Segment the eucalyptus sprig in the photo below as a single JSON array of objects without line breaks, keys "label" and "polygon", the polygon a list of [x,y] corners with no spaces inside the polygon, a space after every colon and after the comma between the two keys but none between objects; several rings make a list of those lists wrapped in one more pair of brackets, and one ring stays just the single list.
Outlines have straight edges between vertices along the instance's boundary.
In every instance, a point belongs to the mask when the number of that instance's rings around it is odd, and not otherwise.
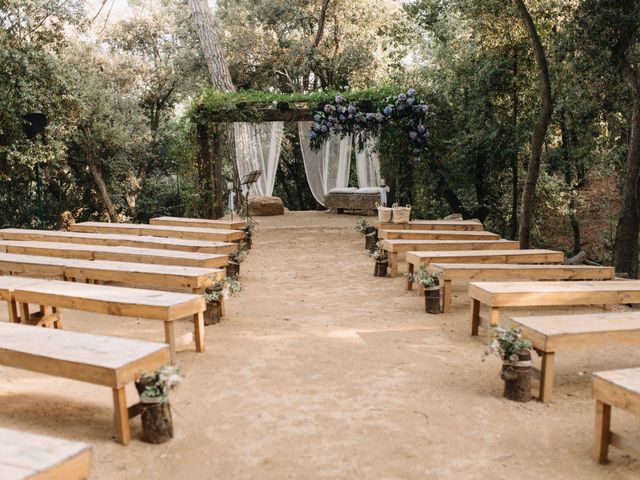
[{"label": "eucalyptus sprig", "polygon": [[514,365],[519,359],[519,355],[529,351],[532,347],[532,343],[528,340],[522,338],[521,328],[515,327],[508,329],[498,325],[499,326],[492,326],[496,334],[494,339],[490,342],[488,350],[484,354],[483,359],[492,354],[496,355],[507,365]]},{"label": "eucalyptus sprig", "polygon": [[144,390],[140,393],[140,397],[143,402],[166,403],[169,398],[169,392],[177,387],[183,378],[180,368],[176,365],[167,365],[159,368],[155,371],[150,373],[143,373],[138,381],[140,384],[144,386]]},{"label": "eucalyptus sprig", "polygon": [[366,218],[361,218],[357,220],[356,225],[356,229],[361,235],[365,235],[367,229],[371,227],[369,223]]},{"label": "eucalyptus sprig", "polygon": [[243,288],[241,282],[235,277],[228,277],[217,281],[210,286],[204,296],[207,302],[208,303],[215,302],[219,302],[223,299],[233,296],[240,292]]}]

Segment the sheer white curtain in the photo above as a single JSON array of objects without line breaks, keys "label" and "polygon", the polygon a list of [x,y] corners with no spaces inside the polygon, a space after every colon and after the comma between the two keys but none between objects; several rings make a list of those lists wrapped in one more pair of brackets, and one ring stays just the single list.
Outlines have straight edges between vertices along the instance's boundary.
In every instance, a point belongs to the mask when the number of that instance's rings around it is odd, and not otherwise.
[{"label": "sheer white curtain", "polygon": [[360,188],[371,187],[378,187],[381,175],[380,174],[380,168],[379,155],[377,149],[377,139],[369,139],[364,143],[364,147],[360,152],[356,146],[355,156],[356,160],[356,165],[358,184]]},{"label": "sheer white curtain", "polygon": [[332,189],[338,187],[347,187],[351,162],[352,136],[346,136],[341,139],[339,135],[332,134],[331,136],[318,151],[313,151],[310,146],[310,142],[308,134],[311,128],[312,122],[298,122],[299,136],[307,180],[314,197],[320,204],[324,205],[324,196]]},{"label": "sheer white curtain", "polygon": [[263,170],[259,181],[252,186],[250,193],[254,195],[265,196],[272,196],[281,147],[283,128],[283,122],[275,122],[253,123],[239,122],[234,124],[235,143],[237,168],[240,179],[245,175],[254,170]]}]

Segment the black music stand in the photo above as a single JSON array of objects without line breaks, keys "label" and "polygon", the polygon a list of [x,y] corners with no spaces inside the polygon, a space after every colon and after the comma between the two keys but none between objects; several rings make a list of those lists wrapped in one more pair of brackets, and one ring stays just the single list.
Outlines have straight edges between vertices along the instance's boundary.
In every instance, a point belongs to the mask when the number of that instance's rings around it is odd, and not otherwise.
[{"label": "black music stand", "polygon": [[250,190],[252,185],[256,183],[262,174],[262,170],[254,170],[245,175],[242,179],[240,183],[242,185],[246,185],[245,201],[246,213],[246,219],[248,225],[251,219],[250,217],[249,200],[249,196]]}]

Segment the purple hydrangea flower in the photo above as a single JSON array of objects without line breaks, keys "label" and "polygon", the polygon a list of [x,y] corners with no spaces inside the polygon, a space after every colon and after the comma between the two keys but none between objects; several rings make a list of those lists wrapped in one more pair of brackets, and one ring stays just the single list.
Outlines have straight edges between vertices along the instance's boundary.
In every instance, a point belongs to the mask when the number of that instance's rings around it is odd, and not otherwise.
[{"label": "purple hydrangea flower", "polygon": [[312,130],[319,131],[320,129],[320,123],[316,122],[317,123],[314,123],[312,128],[314,129]]},{"label": "purple hydrangea flower", "polygon": [[338,106],[337,108],[337,112],[339,113],[343,113],[345,112],[345,108],[342,106]]},{"label": "purple hydrangea flower", "polygon": [[351,114],[349,114],[348,117],[349,120],[351,120],[355,117]]},{"label": "purple hydrangea flower", "polygon": [[414,97],[416,93],[416,90],[412,88],[410,88],[407,92],[407,96],[410,97]]},{"label": "purple hydrangea flower", "polygon": [[402,93],[397,96],[397,100],[401,102],[405,101],[407,98],[405,94],[403,93]]},{"label": "purple hydrangea flower", "polygon": [[336,119],[334,119],[336,118],[330,115],[327,120],[332,123],[335,122]]},{"label": "purple hydrangea flower", "polygon": [[328,131],[328,127],[326,125],[322,125],[320,128],[320,131],[324,133],[326,133]]},{"label": "purple hydrangea flower", "polygon": [[326,113],[330,113],[331,109],[331,106],[327,104],[327,105],[324,106],[324,112]]},{"label": "purple hydrangea flower", "polygon": [[413,97],[408,97],[406,101],[407,104],[409,105],[413,105],[414,101],[415,103],[415,98]]},{"label": "purple hydrangea flower", "polygon": [[349,103],[348,110],[347,108],[349,114],[355,114],[356,112],[356,107],[354,105],[350,104]]},{"label": "purple hydrangea flower", "polygon": [[373,113],[366,113],[366,117],[367,121],[369,121],[373,120],[373,117],[374,119]]},{"label": "purple hydrangea flower", "polygon": [[397,110],[399,111],[403,111],[405,108],[406,107],[402,104],[398,104],[396,107]]},{"label": "purple hydrangea flower", "polygon": [[392,106],[388,105],[384,108],[383,112],[385,116],[386,115],[388,116],[392,114],[393,110]]},{"label": "purple hydrangea flower", "polygon": [[426,127],[423,125],[421,124],[417,126],[417,132],[420,134],[424,134],[426,131]]},{"label": "purple hydrangea flower", "polygon": [[342,103],[344,101],[344,97],[340,95],[336,95],[335,98],[335,102],[338,103]]},{"label": "purple hydrangea flower", "polygon": [[321,120],[321,118],[320,114],[315,114],[313,118],[315,122],[320,122]]},{"label": "purple hydrangea flower", "polygon": [[344,122],[348,119],[344,116],[346,115],[341,114],[340,116],[339,114],[339,118],[338,116],[340,122]]},{"label": "purple hydrangea flower", "polygon": [[378,122],[382,122],[384,119],[384,115],[380,113],[377,113],[373,116],[375,116],[375,118]]},{"label": "purple hydrangea flower", "polygon": [[315,131],[311,130],[309,133],[309,138],[312,139],[316,138],[317,137],[317,133]]},{"label": "purple hydrangea flower", "polygon": [[422,111],[424,114],[428,113],[429,109],[428,105],[424,104],[422,104],[421,107]]},{"label": "purple hydrangea flower", "polygon": [[409,134],[410,139],[412,140],[416,140],[417,136],[418,138],[418,133],[415,131],[410,131]]}]

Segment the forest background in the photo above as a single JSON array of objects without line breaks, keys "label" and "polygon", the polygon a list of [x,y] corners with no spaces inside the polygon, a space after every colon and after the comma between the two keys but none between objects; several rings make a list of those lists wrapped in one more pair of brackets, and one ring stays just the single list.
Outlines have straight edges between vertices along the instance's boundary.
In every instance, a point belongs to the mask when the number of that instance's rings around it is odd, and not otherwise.
[{"label": "forest background", "polygon": [[[192,100],[208,81],[207,68],[187,4],[177,0],[154,0],[87,2],[76,0],[0,0],[0,226],[61,228],[71,220],[144,221],[156,215],[195,215],[199,201],[195,128],[187,113]],[[514,0],[217,0],[213,10],[221,45],[236,89],[289,93],[331,90],[347,91],[385,85],[415,87],[431,108],[429,145],[418,164],[401,158],[382,166],[385,177],[407,176],[398,195],[412,204],[417,217],[436,218],[455,212],[484,221],[487,228],[512,239],[518,236],[520,202],[530,158],[531,138],[540,110],[539,70]],[[612,264],[620,221],[638,223],[637,197],[625,211],[625,189],[636,190],[640,160],[640,0],[528,0],[526,4],[546,55],[553,110],[543,144],[531,233],[533,246],[564,249],[568,254],[584,250],[592,261]],[[291,211],[317,208],[306,181],[296,125],[287,123],[275,193]],[[46,145],[25,138],[23,113],[45,111],[49,120]],[[230,155],[222,166],[225,180],[234,174]],[[637,232],[630,248],[637,264]],[[39,203],[37,177],[42,185]]]}]

